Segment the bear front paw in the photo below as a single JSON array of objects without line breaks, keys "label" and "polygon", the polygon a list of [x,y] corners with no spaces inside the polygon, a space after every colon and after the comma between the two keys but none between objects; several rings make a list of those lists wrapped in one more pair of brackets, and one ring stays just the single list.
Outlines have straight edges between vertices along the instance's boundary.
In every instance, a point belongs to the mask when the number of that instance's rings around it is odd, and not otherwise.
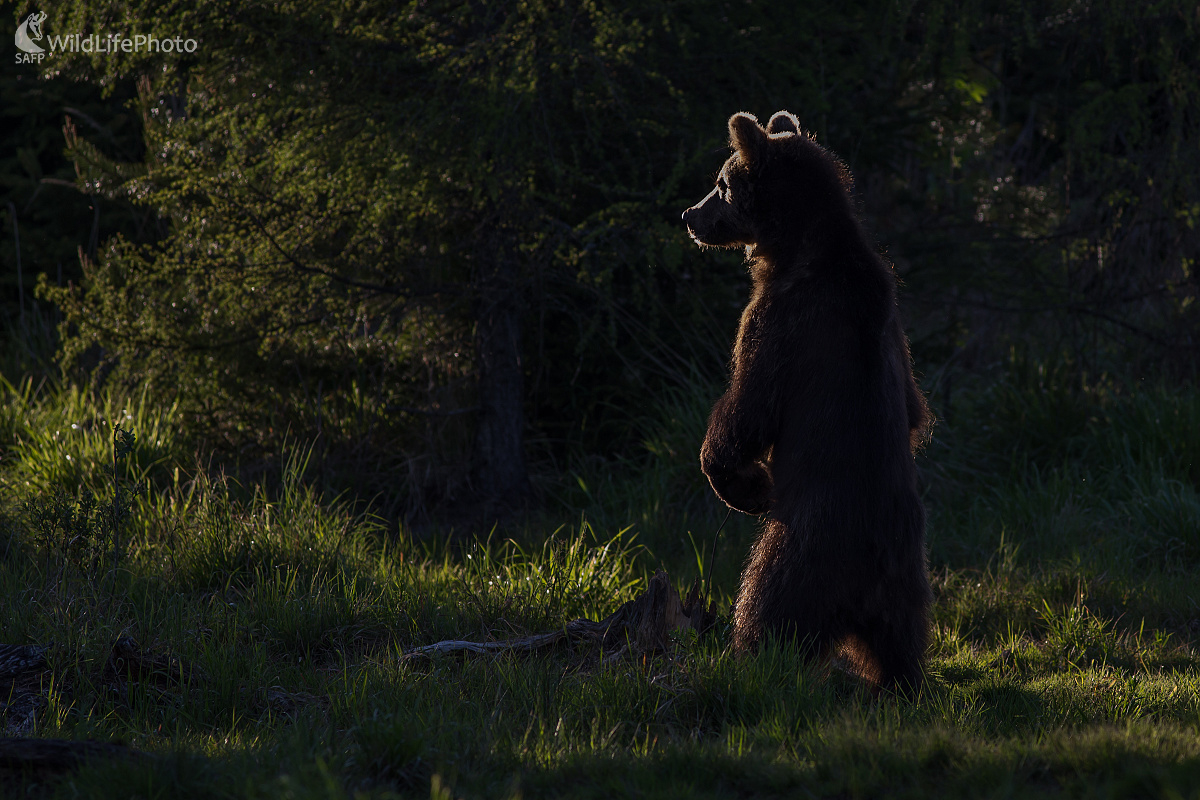
[{"label": "bear front paw", "polygon": [[759,515],[770,511],[771,501],[772,479],[766,467],[760,462],[754,462],[735,471],[719,474],[715,471],[708,474],[711,486],[720,499],[733,509],[751,515]]}]

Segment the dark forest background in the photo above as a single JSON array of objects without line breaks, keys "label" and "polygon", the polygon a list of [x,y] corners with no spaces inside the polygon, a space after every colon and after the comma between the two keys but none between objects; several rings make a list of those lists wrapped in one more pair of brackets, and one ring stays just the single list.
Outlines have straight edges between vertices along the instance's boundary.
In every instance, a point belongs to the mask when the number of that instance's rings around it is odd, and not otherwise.
[{"label": "dark forest background", "polygon": [[[887,0],[848,2],[429,2],[405,3],[64,2],[47,6],[46,36],[93,32],[192,37],[194,54],[57,54],[38,65],[6,65],[2,79],[0,305],[3,378],[142,392],[163,406],[176,404],[198,458],[251,481],[270,476],[288,446],[312,444],[308,478],[330,493],[352,492],[392,519],[431,520],[546,503],[585,464],[636,472],[639,460],[672,444],[647,441],[646,427],[686,408],[706,409],[721,390],[728,351],[749,284],[740,253],[696,250],[678,216],[706,192],[726,153],[729,114],[790,110],[852,169],[862,216],[903,281],[901,302],[921,383],[943,421],[954,419],[955,398],[1015,369],[1049,369],[1127,393],[1146,383],[1194,381],[1198,361],[1197,258],[1200,252],[1200,9],[1194,3],[1133,0]],[[40,6],[21,2],[5,15],[14,25]],[[686,441],[674,458],[695,461]]]}]

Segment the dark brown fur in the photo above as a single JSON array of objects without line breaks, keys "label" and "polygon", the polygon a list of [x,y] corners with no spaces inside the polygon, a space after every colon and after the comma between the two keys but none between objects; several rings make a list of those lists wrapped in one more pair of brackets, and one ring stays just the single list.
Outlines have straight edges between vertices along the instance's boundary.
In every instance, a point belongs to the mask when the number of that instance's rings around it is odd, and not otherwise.
[{"label": "dark brown fur", "polygon": [[734,644],[738,651],[752,651],[768,636],[792,637],[812,656],[826,656],[841,646],[862,674],[882,686],[915,688],[921,684],[931,599],[924,539],[925,513],[918,493],[913,449],[924,437],[930,419],[926,404],[913,378],[907,341],[898,317],[895,276],[863,232],[852,205],[849,174],[837,158],[803,133],[792,115],[780,111],[764,130],[750,114],[735,114],[729,122],[733,152],[710,195],[683,215],[691,236],[702,245],[746,247],[753,279],[752,297],[743,314],[733,352],[731,384],[712,410],[700,462],[715,492],[731,507],[750,514],[770,513],[745,567],[734,611]]}]

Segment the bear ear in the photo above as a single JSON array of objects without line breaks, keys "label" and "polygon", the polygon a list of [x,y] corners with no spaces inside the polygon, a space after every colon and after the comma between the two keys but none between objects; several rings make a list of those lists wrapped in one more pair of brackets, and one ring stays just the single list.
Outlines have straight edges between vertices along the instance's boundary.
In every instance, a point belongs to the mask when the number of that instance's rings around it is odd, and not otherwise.
[{"label": "bear ear", "polygon": [[796,116],[785,110],[782,110],[775,113],[771,118],[767,127],[767,132],[770,134],[789,133],[800,134],[799,122]]},{"label": "bear ear", "polygon": [[739,112],[731,117],[729,121],[729,128],[731,144],[747,164],[752,164],[759,160],[768,142],[767,135],[754,116],[745,112]]}]

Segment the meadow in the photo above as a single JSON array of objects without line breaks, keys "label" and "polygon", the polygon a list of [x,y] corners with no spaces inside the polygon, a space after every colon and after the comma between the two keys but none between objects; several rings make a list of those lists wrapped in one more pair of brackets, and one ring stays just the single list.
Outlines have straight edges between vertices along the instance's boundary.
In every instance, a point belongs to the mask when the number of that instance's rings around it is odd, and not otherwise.
[{"label": "meadow", "polygon": [[[138,0],[10,4],[8,29],[62,37],[187,37],[195,49],[59,49],[0,75],[0,798],[1017,797],[1200,797],[1200,390],[1196,385],[1200,239],[1200,16],[1193,1],[866,0],[778,3],[693,0],[157,3]],[[740,659],[730,653],[730,607],[757,520],[725,512],[698,468],[698,450],[748,294],[743,253],[696,248],[679,214],[709,192],[728,153],[729,116],[742,109],[766,120],[783,108],[846,164],[864,228],[894,267],[914,365],[940,421],[918,457],[935,597],[927,679],[918,697],[879,695],[834,664],[804,664],[786,643]],[[717,624],[657,641],[576,639],[525,651],[427,654],[445,639],[485,644],[574,631],[658,590],[661,570],[680,591],[697,585],[715,601]]]},{"label": "meadow", "polygon": [[[362,498],[321,496],[306,478],[309,448],[297,442],[272,483],[242,485],[202,462],[182,442],[177,408],[30,381],[3,384],[0,408],[0,643],[48,645],[46,670],[1,698],[5,735],[119,742],[138,753],[128,758],[96,759],[60,776],[6,771],[4,789],[39,797],[913,797],[1200,797],[1200,661],[1193,645],[1200,628],[1200,391],[1172,385],[1122,387],[1069,370],[1015,360],[954,394],[919,461],[929,517],[930,560],[936,595],[928,680],[917,699],[876,696],[839,669],[800,662],[786,645],[738,660],[728,652],[728,608],[755,523],[735,516],[720,534],[712,575],[706,575],[708,550],[724,513],[705,485],[695,457],[710,397],[707,386],[662,397],[642,423],[645,454],[633,459],[581,459],[564,477],[541,479],[544,510],[481,533],[387,523]],[[639,592],[659,567],[680,587],[708,577],[722,616],[708,634],[676,637],[664,652],[628,655],[572,643],[529,654],[408,658],[412,648],[445,639],[491,641],[557,629],[575,618],[602,619]],[[136,437],[113,450],[116,427]]]}]

